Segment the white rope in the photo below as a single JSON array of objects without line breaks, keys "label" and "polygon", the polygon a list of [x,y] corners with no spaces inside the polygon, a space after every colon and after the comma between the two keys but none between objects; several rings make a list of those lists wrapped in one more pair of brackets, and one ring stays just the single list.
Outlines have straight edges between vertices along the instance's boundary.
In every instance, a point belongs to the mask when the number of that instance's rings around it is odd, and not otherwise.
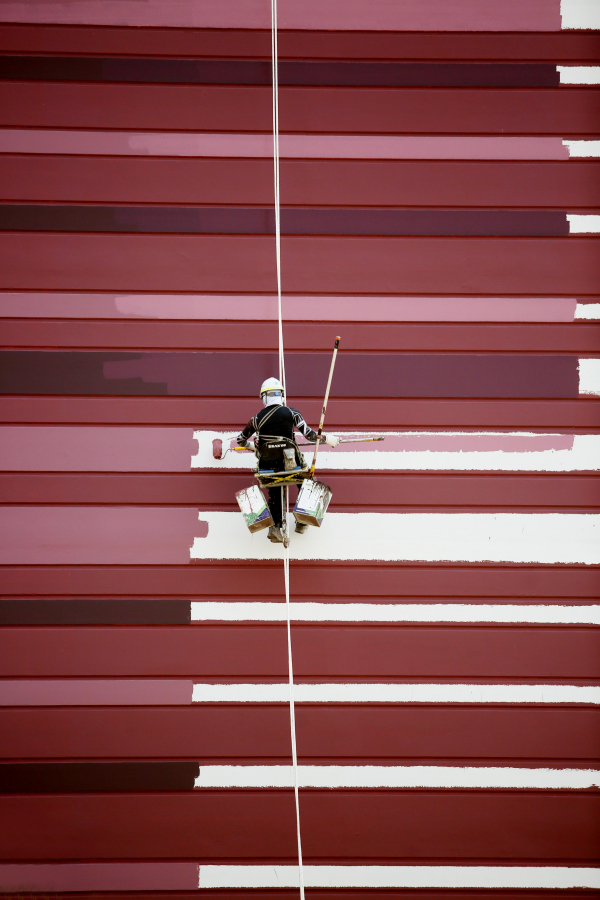
[{"label": "white rope", "polygon": [[[279,377],[284,389],[284,403],[287,403],[282,317],[281,266],[280,193],[279,164],[279,120],[278,89],[277,0],[271,0],[272,32],[272,74],[273,96],[273,148],[274,170],[274,203],[275,225],[276,263],[278,306],[278,327]],[[291,619],[289,573],[289,488],[285,487],[285,507],[282,501],[282,507],[285,544],[284,549],[284,572],[287,626],[290,725],[296,819],[300,899],[305,900],[301,836],[296,735],[294,695],[294,682],[291,631]]]},{"label": "white rope", "polygon": [[286,389],[282,318],[281,273],[281,244],[280,221],[280,189],[279,166],[279,120],[278,87],[277,0],[271,0],[272,28],[272,53],[273,145],[274,173],[274,201],[275,223],[276,267],[278,302],[278,334],[279,356],[279,378],[284,388],[284,402],[286,402]]}]

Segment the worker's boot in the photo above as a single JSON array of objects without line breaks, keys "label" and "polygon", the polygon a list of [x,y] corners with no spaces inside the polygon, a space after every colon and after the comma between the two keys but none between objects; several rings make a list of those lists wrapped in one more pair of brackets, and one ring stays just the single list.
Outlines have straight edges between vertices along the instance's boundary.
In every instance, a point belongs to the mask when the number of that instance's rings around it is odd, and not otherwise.
[{"label": "worker's boot", "polygon": [[268,538],[271,542],[278,543],[283,543],[284,539],[280,527],[274,525],[269,527],[268,534]]},{"label": "worker's boot", "polygon": [[301,523],[297,521],[295,527],[295,531],[296,533],[301,534],[305,533],[308,528],[308,524],[306,523]]}]

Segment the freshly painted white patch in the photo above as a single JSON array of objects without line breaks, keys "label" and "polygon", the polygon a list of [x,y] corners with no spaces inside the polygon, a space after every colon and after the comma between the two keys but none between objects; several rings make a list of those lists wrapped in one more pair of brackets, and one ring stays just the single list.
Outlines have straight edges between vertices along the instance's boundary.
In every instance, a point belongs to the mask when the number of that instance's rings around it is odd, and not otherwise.
[{"label": "freshly painted white patch", "polygon": [[[320,529],[310,527],[305,534],[299,535],[292,530],[289,552],[292,559],[313,560],[344,560],[504,562],[556,564],[600,564],[600,515],[555,513],[329,513]],[[198,519],[208,523],[208,536],[194,539],[190,552],[191,559],[283,559],[283,546],[269,542],[264,533],[250,534],[241,514],[235,512],[201,511]]]},{"label": "freshly painted white patch", "polygon": [[596,66],[565,66],[557,65],[557,69],[560,75],[560,84],[600,84],[600,67]]},{"label": "freshly painted white patch", "polygon": [[563,140],[562,143],[567,148],[570,157],[600,157],[600,141],[584,140]]},{"label": "freshly painted white patch", "polygon": [[[600,770],[572,769],[493,767],[423,766],[335,766],[316,766],[298,765],[298,785],[305,788],[418,788],[545,789],[554,790],[569,789],[576,790],[600,787]],[[248,766],[209,765],[201,766],[194,788],[269,788],[294,787],[293,767],[280,765]]]},{"label": "freshly painted white patch", "polygon": [[589,215],[567,214],[567,220],[569,224],[569,230],[571,234],[590,234],[600,232],[600,215]]},{"label": "freshly painted white patch", "polygon": [[[295,682],[294,687],[294,701],[300,703],[457,703],[478,704],[482,703],[507,704],[600,704],[600,687],[559,684],[524,684],[382,683],[355,682],[351,683],[318,683],[310,684]],[[230,683],[226,684],[195,683],[193,687],[192,702],[211,703],[289,703],[289,684]]]},{"label": "freshly painted white patch", "polygon": [[[324,888],[422,888],[459,889],[463,888],[484,889],[600,889],[600,869],[589,867],[543,866],[383,866],[376,865],[354,866],[304,865],[303,870],[305,887]],[[299,867],[290,865],[200,865],[198,887],[202,889],[285,888],[299,888]]]},{"label": "freshly painted white patch", "polygon": [[577,304],[575,314],[575,319],[582,319],[587,320],[595,319],[600,319],[600,304]]},{"label": "freshly painted white patch", "polygon": [[580,394],[589,394],[600,395],[600,359],[589,358],[591,359],[579,359],[579,390]]},{"label": "freshly painted white patch", "polygon": [[[538,434],[523,432],[504,433],[498,432],[373,432],[369,435],[383,434],[387,439],[379,443],[342,445],[335,450],[328,448],[319,451],[318,466],[320,470],[427,471],[517,471],[545,472],[600,471],[600,434],[568,436],[571,446],[560,449],[547,446],[553,437],[559,442],[566,435]],[[191,468],[214,469],[244,469],[250,471],[256,466],[256,459],[253,453],[228,452],[223,460],[214,460],[212,453],[212,440],[221,439],[225,448],[235,435],[231,432],[203,431],[197,430],[193,433],[199,447],[198,451],[191,459]],[[405,438],[407,449],[390,449],[394,438]],[[521,438],[528,449],[511,450],[516,440]],[[466,449],[478,438],[482,438],[482,449]],[[307,459],[312,459],[311,448],[303,448]],[[440,443],[445,439],[450,449],[439,449]],[[342,437],[359,436],[356,432],[350,434],[335,432]],[[496,439],[495,449],[489,448],[491,439]],[[420,449],[408,449],[417,443]]]},{"label": "freshly painted white patch", "polygon": [[562,23],[562,29],[574,29],[579,30],[600,29],[600,3],[596,0],[561,0],[560,7],[560,11]]},{"label": "freshly painted white patch", "polygon": [[[578,605],[573,606],[549,605],[423,603],[417,604],[343,603],[297,602],[291,601],[290,606],[291,621],[313,622],[474,622],[554,624],[583,624],[600,625],[600,606]],[[283,602],[237,601],[225,602],[203,601],[191,601],[191,620],[200,622],[213,621],[245,622],[250,621],[272,621],[281,622],[286,620],[286,606]]]}]

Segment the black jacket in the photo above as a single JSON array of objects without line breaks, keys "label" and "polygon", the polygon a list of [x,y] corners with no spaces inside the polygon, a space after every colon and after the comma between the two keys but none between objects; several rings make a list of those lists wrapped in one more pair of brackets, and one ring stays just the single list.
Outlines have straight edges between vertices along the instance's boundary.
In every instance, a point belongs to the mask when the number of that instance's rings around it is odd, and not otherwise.
[{"label": "black jacket", "polygon": [[[310,428],[299,411],[293,408],[285,406],[269,406],[262,409],[250,420],[236,440],[239,445],[244,446],[250,437],[258,432],[260,437],[284,437],[294,441],[294,429],[299,430],[309,442],[315,443],[317,439],[317,433]],[[267,419],[263,427],[260,423]]]}]

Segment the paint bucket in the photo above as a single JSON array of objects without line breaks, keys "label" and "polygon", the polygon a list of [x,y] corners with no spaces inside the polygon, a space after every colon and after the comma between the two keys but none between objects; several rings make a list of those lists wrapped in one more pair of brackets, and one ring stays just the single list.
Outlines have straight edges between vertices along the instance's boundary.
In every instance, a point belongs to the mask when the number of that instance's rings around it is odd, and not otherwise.
[{"label": "paint bucket", "polygon": [[247,526],[250,532],[254,533],[269,527],[274,524],[263,494],[258,485],[252,485],[251,487],[237,492],[235,496]]},{"label": "paint bucket", "polygon": [[294,510],[294,515],[297,522],[304,524],[309,524],[320,527],[331,499],[332,493],[330,488],[326,484],[310,480],[305,480],[299,492],[297,501]]}]

